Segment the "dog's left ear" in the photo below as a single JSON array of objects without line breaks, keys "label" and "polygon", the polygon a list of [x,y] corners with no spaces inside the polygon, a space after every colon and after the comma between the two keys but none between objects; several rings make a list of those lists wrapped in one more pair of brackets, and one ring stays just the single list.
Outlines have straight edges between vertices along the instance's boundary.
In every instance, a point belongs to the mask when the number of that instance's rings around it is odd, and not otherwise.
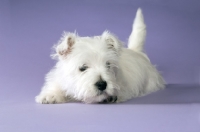
[{"label": "dog's left ear", "polygon": [[119,40],[118,39],[116,36],[107,31],[104,31],[101,37],[102,37],[103,41],[105,41],[105,42],[107,45],[108,49],[114,50],[118,55],[121,50],[122,46],[122,42]]},{"label": "dog's left ear", "polygon": [[54,48],[56,52],[56,54],[53,54],[52,57],[53,58],[65,59],[67,55],[71,53],[73,48],[74,43],[75,44],[77,36],[75,33],[68,33],[64,32],[62,37],[58,43],[58,44],[54,46]]}]

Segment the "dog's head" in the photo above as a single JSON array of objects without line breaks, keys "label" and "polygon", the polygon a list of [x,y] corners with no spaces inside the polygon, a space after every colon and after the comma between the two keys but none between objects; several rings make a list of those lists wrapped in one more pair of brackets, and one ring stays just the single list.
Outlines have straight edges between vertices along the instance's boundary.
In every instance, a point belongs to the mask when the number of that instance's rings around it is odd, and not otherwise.
[{"label": "dog's head", "polygon": [[67,87],[67,94],[78,100],[80,100],[86,103],[94,103],[101,102],[109,98],[117,95],[117,89],[119,88],[116,81],[116,75],[119,67],[118,60],[122,46],[122,43],[112,34],[106,31],[100,36],[90,37],[80,37],[73,33],[65,33],[59,43],[55,47],[56,52],[53,56],[58,58],[59,60],[57,67],[59,68],[62,75],[60,75],[63,85]]}]

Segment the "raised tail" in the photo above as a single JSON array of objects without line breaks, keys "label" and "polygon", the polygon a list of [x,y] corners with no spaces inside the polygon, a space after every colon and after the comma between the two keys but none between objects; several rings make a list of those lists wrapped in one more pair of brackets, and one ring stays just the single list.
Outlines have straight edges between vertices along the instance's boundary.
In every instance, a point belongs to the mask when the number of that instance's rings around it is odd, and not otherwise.
[{"label": "raised tail", "polygon": [[143,50],[143,48],[146,36],[146,26],[144,22],[143,13],[142,15],[142,10],[139,8],[137,11],[136,16],[134,20],[132,28],[132,32],[130,36],[129,37],[128,44],[128,48],[135,51],[139,51],[142,52]]}]

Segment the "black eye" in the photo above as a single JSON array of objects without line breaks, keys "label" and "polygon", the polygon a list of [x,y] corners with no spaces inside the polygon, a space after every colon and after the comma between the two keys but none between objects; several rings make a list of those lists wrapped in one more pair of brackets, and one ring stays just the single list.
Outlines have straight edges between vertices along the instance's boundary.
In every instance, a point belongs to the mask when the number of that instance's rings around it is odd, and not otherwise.
[{"label": "black eye", "polygon": [[89,66],[84,65],[79,68],[79,69],[81,72],[85,71],[88,67]]},{"label": "black eye", "polygon": [[110,68],[110,62],[106,62],[107,69],[108,68]]}]

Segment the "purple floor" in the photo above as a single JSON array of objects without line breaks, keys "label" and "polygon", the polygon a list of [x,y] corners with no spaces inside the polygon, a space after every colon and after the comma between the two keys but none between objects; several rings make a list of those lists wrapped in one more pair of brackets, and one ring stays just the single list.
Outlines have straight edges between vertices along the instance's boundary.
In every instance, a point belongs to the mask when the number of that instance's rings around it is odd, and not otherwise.
[{"label": "purple floor", "polygon": [[[113,1],[105,0],[98,1],[90,0],[20,0],[0,0],[0,132],[70,132],[98,132],[103,131],[118,132],[200,132],[200,0],[184,0],[180,1],[170,0],[117,0]],[[166,89],[151,94],[144,97],[136,98],[126,102],[118,104],[91,104],[73,103],[50,105],[43,105],[34,103],[34,97],[39,93],[44,81],[45,74],[54,66],[55,62],[50,59],[51,48],[53,44],[57,43],[63,31],[68,31],[73,32],[76,30],[80,36],[90,36],[99,35],[106,29],[117,35],[119,39],[126,43],[131,31],[131,27],[135,13],[138,7],[142,8],[147,28],[147,37],[145,47],[147,53],[153,64],[156,64],[168,84]]]},{"label": "purple floor", "polygon": [[10,132],[14,131],[21,132],[82,132],[99,132],[103,131],[120,132],[127,132],[131,131],[142,132],[200,132],[200,86],[190,85],[169,85],[166,89],[149,95],[144,97],[137,98],[123,103],[117,104],[84,104],[78,103],[58,104],[48,105],[36,104],[33,99],[35,95],[31,95],[28,97],[17,97],[18,99],[10,101],[1,101],[0,106],[0,132]]}]

